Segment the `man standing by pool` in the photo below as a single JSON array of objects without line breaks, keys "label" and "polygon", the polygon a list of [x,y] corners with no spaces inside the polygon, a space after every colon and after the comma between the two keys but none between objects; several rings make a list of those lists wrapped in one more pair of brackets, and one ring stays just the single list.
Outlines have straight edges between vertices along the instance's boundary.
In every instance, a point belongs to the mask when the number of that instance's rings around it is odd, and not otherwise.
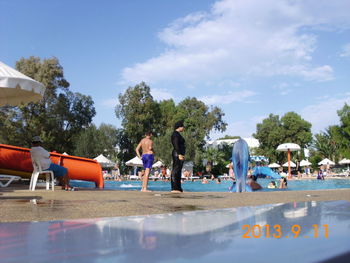
[{"label": "man standing by pool", "polygon": [[171,141],[174,149],[173,149],[172,153],[173,167],[171,175],[171,192],[178,193],[183,192],[181,185],[181,173],[185,157],[184,158],[185,152],[185,141],[183,137],[181,136],[180,132],[184,132],[184,126],[183,121],[180,121],[176,122],[174,127],[174,131],[171,137]]},{"label": "man standing by pool", "polygon": [[[149,192],[151,191],[147,189],[148,185],[148,180],[150,172],[151,171],[154,159],[153,142],[151,139],[152,135],[152,133],[150,132],[146,132],[145,134],[145,138],[142,139],[136,148],[136,153],[138,157],[142,160],[144,169],[145,169],[145,173],[143,177],[142,187],[141,191],[145,192]],[[142,149],[142,156],[141,158],[140,153],[139,151],[141,147]]]}]

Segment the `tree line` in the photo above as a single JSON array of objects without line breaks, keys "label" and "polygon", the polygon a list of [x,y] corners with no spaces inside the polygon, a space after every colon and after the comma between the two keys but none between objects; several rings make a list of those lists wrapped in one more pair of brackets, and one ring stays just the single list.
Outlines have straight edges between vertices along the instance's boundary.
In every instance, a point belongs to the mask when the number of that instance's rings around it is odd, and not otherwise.
[{"label": "tree line", "polygon": [[[119,102],[115,109],[116,118],[121,119],[121,128],[110,124],[101,124],[98,128],[91,122],[96,113],[92,97],[70,91],[70,83],[65,79],[63,69],[57,58],[41,59],[37,57],[31,57],[27,59],[21,58],[16,64],[16,69],[28,76],[42,83],[47,87],[44,97],[40,102],[14,107],[8,106],[0,107],[0,143],[26,147],[30,147],[31,138],[36,135],[41,136],[47,149],[82,157],[93,158],[102,153],[111,159],[122,164],[135,156],[134,148],[147,131],[151,131],[154,136],[154,145],[156,158],[162,160],[167,166],[171,166],[171,152],[172,148],[170,138],[174,123],[179,120],[183,120],[186,128],[183,134],[186,140],[187,150],[186,158],[193,161],[197,170],[204,170],[206,164],[202,163],[205,158],[213,173],[220,174],[227,172],[226,166],[231,155],[232,146],[224,145],[218,150],[205,147],[206,141],[212,131],[225,132],[227,124],[224,120],[224,112],[218,107],[209,106],[194,97],[188,97],[177,103],[171,99],[158,101],[153,98],[150,87],[143,82],[129,88],[118,96]],[[257,124],[256,131],[253,135],[260,143],[260,147],[253,150],[253,154],[263,155],[269,158],[271,162],[283,162],[286,158],[285,153],[276,152],[277,145],[287,142],[297,143],[303,148],[309,148],[311,153],[310,160],[315,163],[321,159],[327,157],[337,161],[341,158],[350,158],[350,107],[346,104],[338,112],[341,124],[331,126],[313,137],[311,130],[311,124],[294,112],[289,112],[282,116],[271,114],[261,122]],[[299,160],[304,158],[303,151],[292,156]],[[223,138],[239,138],[239,136],[227,136]]]}]

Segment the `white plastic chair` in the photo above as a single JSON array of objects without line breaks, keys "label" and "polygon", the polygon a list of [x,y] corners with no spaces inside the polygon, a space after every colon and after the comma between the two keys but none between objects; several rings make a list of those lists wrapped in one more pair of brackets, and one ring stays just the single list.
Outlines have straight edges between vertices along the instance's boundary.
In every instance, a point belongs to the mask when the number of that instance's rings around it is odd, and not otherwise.
[{"label": "white plastic chair", "polygon": [[53,171],[47,170],[42,170],[40,162],[37,160],[31,155],[32,165],[33,163],[33,169],[34,169],[32,174],[30,183],[29,190],[34,191],[37,183],[38,178],[40,174],[45,174],[46,176],[46,190],[49,190],[50,188],[50,179],[51,181],[51,187],[53,192],[54,190],[54,175]]}]

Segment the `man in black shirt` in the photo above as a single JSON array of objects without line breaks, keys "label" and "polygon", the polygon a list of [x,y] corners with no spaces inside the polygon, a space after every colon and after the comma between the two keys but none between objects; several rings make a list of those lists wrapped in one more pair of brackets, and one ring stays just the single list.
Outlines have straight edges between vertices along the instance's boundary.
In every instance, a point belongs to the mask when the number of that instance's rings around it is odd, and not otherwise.
[{"label": "man in black shirt", "polygon": [[176,122],[174,127],[174,131],[171,137],[171,141],[174,149],[173,149],[172,153],[173,167],[171,175],[171,192],[173,192],[178,193],[183,192],[181,185],[181,173],[185,157],[184,158],[185,152],[185,141],[183,137],[181,136],[180,132],[183,132],[184,128],[184,126],[183,121],[180,121]]}]

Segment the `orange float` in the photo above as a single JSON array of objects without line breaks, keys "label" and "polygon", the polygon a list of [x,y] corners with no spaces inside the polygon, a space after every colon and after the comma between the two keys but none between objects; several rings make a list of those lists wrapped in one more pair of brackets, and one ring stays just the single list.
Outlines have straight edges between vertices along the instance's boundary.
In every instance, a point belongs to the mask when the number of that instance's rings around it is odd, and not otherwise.
[{"label": "orange float", "polygon": [[[50,157],[53,163],[58,164],[67,168],[68,170],[68,176],[73,180],[79,180],[90,181],[94,182],[97,188],[104,188],[104,182],[102,174],[102,169],[100,165],[97,161],[91,159],[67,155],[60,154],[55,152],[50,152]],[[30,149],[10,145],[0,144],[0,174],[7,174],[20,176],[26,178],[30,178],[33,171],[33,168],[30,155]]]}]

